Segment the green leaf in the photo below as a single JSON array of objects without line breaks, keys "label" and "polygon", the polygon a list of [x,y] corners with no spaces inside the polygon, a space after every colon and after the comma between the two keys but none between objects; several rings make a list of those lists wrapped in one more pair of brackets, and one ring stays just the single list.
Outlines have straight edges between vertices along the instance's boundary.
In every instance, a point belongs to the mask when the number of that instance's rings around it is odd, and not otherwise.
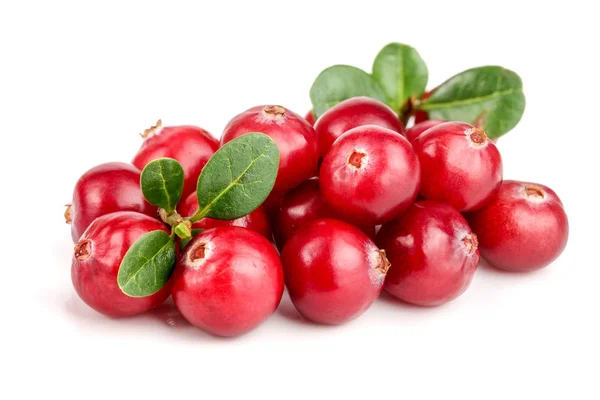
[{"label": "green leaf", "polygon": [[134,297],[142,297],[151,295],[159,291],[165,284],[171,275],[176,263],[176,254],[174,241],[167,233],[161,230],[157,230],[148,233],[139,238],[128,250],[120,265],[117,278],[118,284],[122,291],[129,296]]},{"label": "green leaf", "polygon": [[141,189],[144,196],[149,203],[164,209],[169,213],[174,211],[181,198],[184,182],[184,174],[182,166],[176,160],[169,158],[161,158],[152,161],[146,165],[141,174]]},{"label": "green leaf", "polygon": [[183,249],[187,246],[190,241],[198,234],[204,231],[204,229],[202,228],[195,228],[191,230],[191,236],[187,238],[183,239],[180,240],[180,248]]},{"label": "green leaf", "polygon": [[428,70],[424,61],[416,50],[412,47],[399,43],[390,43],[381,50],[376,57],[373,66],[373,77],[379,84],[388,99],[387,103],[394,111],[399,112],[408,99],[414,96],[418,98],[424,93],[428,79]]},{"label": "green leaf", "polygon": [[484,129],[489,137],[494,138],[501,136],[509,131],[521,120],[525,107],[525,101],[522,82],[519,76],[514,72],[498,66],[485,66],[465,71],[449,79],[434,90],[431,96],[416,108],[427,112],[430,119],[453,120],[475,124]]},{"label": "green leaf", "polygon": [[315,80],[310,90],[310,97],[313,107],[314,114],[317,118],[330,108],[342,101],[352,97],[363,96],[371,97],[384,102],[387,100],[385,95],[375,80],[366,72],[358,68],[345,65],[335,65],[322,71]]},{"label": "green leaf", "polygon": [[227,220],[235,219],[248,214],[261,205],[271,192],[276,178],[279,164],[279,150],[276,143],[267,135],[260,133],[247,133],[223,145],[211,158],[204,167],[198,181],[197,191],[199,210],[192,218],[193,222],[205,217]]}]

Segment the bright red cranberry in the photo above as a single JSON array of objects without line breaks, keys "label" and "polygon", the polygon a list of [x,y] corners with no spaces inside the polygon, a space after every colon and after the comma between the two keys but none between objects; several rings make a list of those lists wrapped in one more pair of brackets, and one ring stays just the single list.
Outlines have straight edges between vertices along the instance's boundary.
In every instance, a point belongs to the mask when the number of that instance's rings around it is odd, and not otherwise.
[{"label": "bright red cranberry", "polygon": [[[342,219],[335,210],[326,203],[320,191],[318,178],[313,178],[304,182],[286,194],[282,200],[279,209],[275,214],[273,226],[275,233],[275,238],[280,250],[283,245],[294,233],[298,228],[314,220],[325,218]],[[360,229],[371,237],[375,236],[375,226],[360,227]]]},{"label": "bright red cranberry", "polygon": [[198,178],[205,164],[219,147],[219,141],[205,130],[199,127],[187,125],[177,126],[162,126],[160,120],[155,126],[143,132],[144,141],[140,149],[133,159],[132,163],[141,170],[150,162],[156,159],[166,157],[175,159],[182,165],[184,173],[184,185],[183,194],[184,198],[190,193],[195,192]]},{"label": "bright red cranberry", "polygon": [[413,143],[413,147],[419,158],[422,176],[420,193],[425,199],[442,201],[450,204],[460,211],[472,211],[483,207],[498,191],[501,185],[503,172],[501,156],[496,146],[487,137],[483,130],[462,122],[447,122],[428,129],[424,134],[417,137]]},{"label": "bright red cranberry", "polygon": [[[220,220],[209,218],[205,218],[193,224],[193,228],[202,228],[206,229],[221,226],[236,226],[246,228],[257,232],[269,240],[272,240],[272,233],[267,214],[263,206],[259,207],[249,214],[240,218],[233,220]],[[178,207],[178,212],[183,216],[193,216],[198,209],[198,201],[196,193],[191,193]]]},{"label": "bright red cranberry", "polygon": [[243,334],[255,328],[273,314],[280,302],[284,287],[283,271],[277,252],[271,243],[256,232],[238,227],[217,227],[205,231],[196,236],[187,246],[185,251],[181,256],[173,278],[173,286],[172,293],[175,304],[184,317],[195,326],[212,334],[220,336],[235,336]]},{"label": "bright red cranberry", "polygon": [[400,121],[397,114],[389,107],[385,104],[375,99],[367,97],[353,97],[339,103],[328,110],[321,116],[315,125],[317,136],[319,143],[319,152],[321,157],[325,157],[329,149],[335,140],[344,133],[351,129],[361,126],[368,125],[375,125],[392,130],[399,133],[404,134],[404,126]]},{"label": "bright red cranberry", "polygon": [[407,139],[393,131],[379,126],[367,125],[350,130],[340,137],[331,147],[321,166],[320,173],[321,191],[326,201],[348,220],[363,225],[377,225],[393,219],[412,204],[416,197],[419,189],[420,175],[419,161]]},{"label": "bright red cranberry", "polygon": [[312,126],[314,127],[316,120],[314,116],[313,109],[309,110],[305,116],[305,120]]},{"label": "bright red cranberry", "polygon": [[478,237],[482,256],[489,264],[503,270],[517,272],[526,272],[540,269],[548,265],[560,256],[567,244],[569,232],[568,219],[562,203],[554,191],[545,186],[533,183],[508,180],[503,182],[498,195],[484,208],[466,216]]},{"label": "bright red cranberry", "polygon": [[406,132],[406,136],[410,143],[412,142],[425,131],[434,126],[435,126],[448,121],[440,120],[427,120],[416,124],[410,128]]},{"label": "bright red cranberry", "polygon": [[144,198],[140,186],[140,170],[129,164],[117,162],[112,162],[99,165],[85,172],[76,183],[71,204],[67,205],[65,216],[66,222],[71,224],[71,233],[74,243],[78,242],[85,229],[98,217],[117,211],[134,211],[153,216],[157,216],[157,208],[149,204]]},{"label": "bright red cranberry", "polygon": [[398,218],[383,225],[378,233],[376,243],[385,250],[391,264],[386,279],[384,289],[395,297],[409,303],[422,306],[435,306],[454,300],[467,289],[471,282],[479,261],[479,256],[477,236],[473,234],[464,217],[450,205],[444,203],[431,201],[423,201],[414,204]]},{"label": "bright red cranberry", "polygon": [[371,239],[359,229],[342,221],[330,219],[320,219],[311,222],[300,228],[284,246],[281,257],[284,268],[286,286],[293,304],[304,317],[315,322],[325,324],[342,324],[359,316],[368,309],[380,294],[389,265],[384,251],[378,249]]},{"label": "bright red cranberry", "polygon": [[117,284],[117,276],[121,262],[129,248],[142,236],[150,231],[161,230],[170,233],[166,226],[159,221],[146,215],[129,211],[121,211],[102,216],[96,219],[85,232],[75,247],[71,271],[72,282],[77,293],[86,304],[98,312],[111,317],[124,317],[131,316],[145,312],[163,303],[170,293],[170,282],[156,293],[145,297],[131,297],[123,293]]},{"label": "bright red cranberry", "polygon": [[[414,121],[415,125],[425,121],[429,120],[429,116],[427,112],[423,111],[416,111]],[[433,89],[423,94],[420,98],[421,101],[427,100],[433,93],[435,89]]]},{"label": "bright red cranberry", "polygon": [[315,131],[306,120],[299,115],[279,105],[256,106],[249,109],[233,118],[226,127],[221,140],[223,144],[244,134],[252,132],[261,132],[269,136],[277,143],[280,153],[280,161],[278,174],[273,191],[278,192],[284,192],[296,186],[316,174],[318,161],[317,142]]}]

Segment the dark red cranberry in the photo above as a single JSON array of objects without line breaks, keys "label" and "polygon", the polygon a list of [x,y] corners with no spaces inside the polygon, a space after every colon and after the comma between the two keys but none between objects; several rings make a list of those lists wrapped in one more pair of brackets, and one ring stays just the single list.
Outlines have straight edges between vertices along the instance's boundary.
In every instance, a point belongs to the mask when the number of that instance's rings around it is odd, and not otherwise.
[{"label": "dark red cranberry", "polygon": [[112,162],[99,165],[87,171],[80,177],[75,186],[72,200],[65,213],[66,222],[71,224],[71,234],[74,243],[78,242],[85,229],[98,217],[117,211],[133,211],[157,217],[157,208],[149,204],[144,198],[140,186],[140,170],[129,164],[117,162]]},{"label": "dark red cranberry", "polygon": [[[320,191],[318,178],[313,178],[306,181],[286,194],[282,200],[278,211],[275,215],[273,225],[276,242],[280,249],[282,248],[284,243],[291,237],[298,228],[313,220],[325,218],[342,219],[335,210],[326,203]],[[360,227],[365,233],[371,237],[375,236],[375,226],[369,226],[367,227]]]},{"label": "dark red cranberry", "polygon": [[423,306],[435,306],[454,300],[467,289],[471,282],[479,261],[479,255],[477,238],[462,215],[449,205],[440,202],[423,201],[414,204],[398,218],[383,225],[378,233],[376,241],[379,247],[384,248],[391,265],[386,278],[384,289],[397,298],[412,304]]},{"label": "dark red cranberry", "polygon": [[[220,220],[209,218],[205,218],[193,224],[193,228],[202,228],[206,229],[221,226],[236,226],[246,228],[257,232],[269,240],[272,240],[272,233],[267,214],[262,206],[245,216],[234,220]],[[193,216],[198,209],[198,201],[196,193],[191,193],[178,207],[178,212],[183,216]]]},{"label": "dark red cranberry", "polygon": [[342,221],[330,219],[320,219],[311,222],[300,228],[284,246],[281,257],[284,268],[286,286],[293,304],[304,317],[315,322],[325,324],[342,324],[359,316],[367,310],[380,294],[389,265],[384,251],[378,249],[371,239],[359,229]]},{"label": "dark red cranberry", "polygon": [[404,134],[404,127],[397,115],[392,109],[385,104],[375,99],[367,97],[353,97],[339,103],[328,110],[320,117],[315,125],[317,136],[319,143],[319,152],[321,157],[325,157],[329,149],[335,140],[344,133],[351,129],[361,126],[368,125],[375,125],[392,130],[399,133]]},{"label": "dark red cranberry", "polygon": [[154,308],[164,302],[170,293],[170,282],[156,293],[145,297],[131,297],[123,293],[117,284],[117,277],[120,265],[127,251],[141,236],[152,231],[161,230],[170,233],[166,226],[159,221],[146,215],[129,211],[121,211],[102,216],[93,221],[84,233],[74,249],[71,272],[72,282],[77,293],[86,304],[98,312],[111,317],[126,317],[142,313]]},{"label": "dark red cranberry", "polygon": [[340,137],[331,147],[321,166],[320,173],[321,191],[326,201],[347,220],[355,222],[360,225],[374,226],[393,219],[412,204],[416,197],[419,189],[420,175],[419,161],[407,139],[393,131],[379,126],[367,125],[350,130]]},{"label": "dark red cranberry", "polygon": [[462,122],[446,122],[431,128],[414,140],[413,147],[419,158],[422,176],[420,193],[425,199],[442,201],[450,204],[460,211],[471,211],[481,208],[496,195],[501,185],[503,172],[501,156],[496,146],[487,137],[483,130]]},{"label": "dark red cranberry", "polygon": [[[423,111],[416,111],[414,121],[415,125],[428,120],[429,116],[427,112]],[[421,101],[427,100],[433,93],[435,89],[433,89],[423,94],[420,98]]]},{"label": "dark red cranberry", "polygon": [[310,111],[309,110],[305,116],[305,119],[310,125],[314,127],[316,120],[312,108]]},{"label": "dark red cranberry", "polygon": [[173,278],[173,286],[172,293],[175,304],[184,317],[195,326],[212,334],[220,336],[236,336],[251,331],[273,314],[280,302],[284,287],[284,281],[281,263],[276,250],[270,242],[256,232],[238,227],[217,227],[205,231],[196,236],[187,246],[185,251],[181,256]]},{"label": "dark red cranberry", "polygon": [[416,124],[410,128],[406,132],[406,136],[410,143],[412,142],[425,131],[434,126],[435,126],[448,121],[438,120],[427,120]]},{"label": "dark red cranberry", "polygon": [[489,264],[503,270],[517,272],[526,272],[540,269],[547,266],[560,256],[567,244],[569,233],[569,225],[567,216],[561,201],[554,191],[543,185],[533,183],[508,180],[503,182],[498,195],[484,208],[466,216],[478,236],[482,256]]},{"label": "dark red cranberry", "polygon": [[190,193],[195,192],[198,178],[205,164],[219,147],[219,141],[205,130],[199,127],[187,125],[177,126],[162,126],[160,120],[155,126],[143,132],[144,141],[140,149],[133,159],[132,163],[141,170],[150,162],[156,159],[166,157],[175,159],[182,165],[184,173],[184,179],[183,199]]},{"label": "dark red cranberry", "polygon": [[306,120],[299,115],[281,106],[275,105],[253,107],[233,118],[226,127],[221,140],[222,144],[250,132],[261,132],[269,136],[277,143],[280,153],[280,160],[278,173],[273,192],[284,192],[296,186],[305,180],[315,175],[317,170],[318,156],[317,141],[315,131]]}]

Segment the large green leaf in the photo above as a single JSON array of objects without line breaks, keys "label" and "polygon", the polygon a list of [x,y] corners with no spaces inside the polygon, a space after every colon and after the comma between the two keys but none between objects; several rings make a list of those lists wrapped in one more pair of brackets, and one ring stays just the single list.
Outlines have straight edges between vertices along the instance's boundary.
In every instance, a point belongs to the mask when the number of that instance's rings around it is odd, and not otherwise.
[{"label": "large green leaf", "polygon": [[465,71],[451,78],[436,88],[428,99],[417,105],[417,109],[427,112],[430,119],[451,120],[461,121],[477,125],[484,129],[489,137],[496,138],[508,132],[521,120],[525,107],[525,101],[522,82],[519,76],[514,72],[498,66],[485,66]]},{"label": "large green leaf", "polygon": [[176,206],[180,201],[184,184],[184,172],[182,167],[176,160],[169,158],[161,158],[152,161],[146,165],[141,174],[141,189],[144,196],[149,203],[164,209],[169,213],[173,212]]},{"label": "large green leaf", "polygon": [[271,192],[276,178],[279,164],[279,150],[276,143],[267,135],[260,133],[247,133],[223,145],[211,158],[203,169],[198,181],[197,192],[199,207],[198,212],[192,218],[193,222],[205,217],[227,220],[235,219],[248,214],[261,205]]},{"label": "large green leaf", "polygon": [[381,50],[376,57],[373,66],[373,77],[377,81],[387,97],[389,106],[397,112],[399,112],[408,99],[412,97],[420,97],[425,90],[428,79],[428,70],[426,64],[419,54],[413,47],[399,43],[390,43]]}]

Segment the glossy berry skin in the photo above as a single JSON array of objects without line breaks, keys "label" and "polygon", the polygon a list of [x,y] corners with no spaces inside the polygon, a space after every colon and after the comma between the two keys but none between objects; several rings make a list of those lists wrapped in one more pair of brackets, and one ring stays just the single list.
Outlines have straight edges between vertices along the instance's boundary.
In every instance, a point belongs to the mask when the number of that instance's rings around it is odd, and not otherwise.
[{"label": "glossy berry skin", "polygon": [[496,145],[489,140],[483,130],[462,122],[445,122],[429,129],[414,140],[413,147],[419,158],[422,178],[421,182],[420,195],[426,199],[442,201],[450,204],[460,211],[471,211],[481,208],[496,195],[499,189],[502,181],[503,170],[501,157]]},{"label": "glossy berry skin", "polygon": [[547,266],[560,256],[567,244],[569,233],[569,225],[567,216],[561,201],[554,191],[546,186],[535,183],[508,180],[503,182],[498,194],[484,209],[466,215],[474,231],[478,235],[482,257],[494,267],[511,272],[527,272],[537,270]]},{"label": "glossy berry skin", "polygon": [[221,145],[249,132],[261,132],[269,136],[277,143],[280,153],[280,160],[278,174],[273,191],[281,193],[286,191],[315,175],[317,170],[318,156],[317,141],[315,131],[307,121],[299,115],[281,106],[276,105],[258,106],[249,109],[233,118],[227,125],[221,138]]},{"label": "glossy berry skin", "polygon": [[440,120],[427,120],[416,124],[410,128],[406,132],[406,136],[410,143],[412,142],[425,131],[434,126],[435,126],[448,121]]},{"label": "glossy berry skin", "polygon": [[[259,207],[249,214],[240,218],[232,220],[219,220],[211,218],[205,218],[193,224],[192,228],[200,228],[207,229],[219,226],[236,226],[246,228],[257,232],[269,240],[272,240],[272,233],[267,214],[263,206]],[[178,211],[182,216],[193,216],[198,209],[198,203],[197,194],[194,192],[187,197],[184,201],[179,204]]]},{"label": "glossy berry skin", "polygon": [[472,232],[464,217],[449,205],[440,202],[422,201],[414,204],[398,218],[383,225],[377,236],[376,243],[385,250],[391,265],[386,278],[384,289],[393,296],[408,303],[423,306],[437,306],[455,299],[468,288],[476,271],[480,256],[477,243],[477,237]]},{"label": "glossy berry skin", "polygon": [[284,266],[285,282],[293,304],[304,317],[317,323],[334,325],[344,323],[356,318],[366,311],[379,295],[382,289],[386,273],[389,266],[384,252],[380,251],[369,237],[356,227],[341,221],[330,219],[320,219],[311,222],[300,228],[284,246],[281,257]]},{"label": "glossy berry skin", "polygon": [[316,120],[312,109],[308,111],[304,118],[310,125],[314,127]]},{"label": "glossy berry skin", "polygon": [[157,217],[157,208],[148,203],[144,198],[140,186],[140,170],[130,164],[118,162],[111,162],[99,165],[87,171],[80,177],[75,186],[71,203],[67,207],[65,214],[66,221],[71,225],[71,235],[74,243],[78,242],[85,229],[98,217],[117,211],[133,211]]},{"label": "glossy berry skin", "polygon": [[214,335],[231,337],[241,335],[254,329],[274,313],[280,302],[284,287],[283,271],[279,257],[273,245],[262,236],[256,232],[238,227],[216,227],[203,232],[192,239],[181,256],[173,278],[172,295],[177,308],[188,321],[197,327]]},{"label": "glossy berry skin", "polygon": [[362,97],[355,97],[342,101],[328,110],[320,117],[315,125],[317,136],[319,143],[319,153],[321,157],[325,157],[331,146],[338,137],[349,130],[360,126],[369,125],[375,125],[392,130],[399,133],[404,134],[404,127],[397,115],[392,109],[382,102],[372,98]]},{"label": "glossy berry skin", "polygon": [[146,130],[143,135],[144,141],[141,147],[133,159],[132,163],[141,170],[150,162],[156,159],[166,157],[176,159],[184,169],[184,183],[183,194],[184,198],[190,193],[195,192],[198,178],[204,166],[219,147],[219,141],[204,129],[192,125],[172,126],[161,126],[160,122],[155,126]]},{"label": "glossy berry skin", "polygon": [[161,230],[170,233],[166,226],[156,219],[143,214],[127,211],[121,211],[102,216],[96,219],[85,232],[75,247],[72,261],[71,276],[73,285],[80,298],[89,306],[101,314],[113,317],[126,317],[143,313],[152,309],[163,303],[170,293],[170,281],[156,293],[150,296],[142,297],[131,297],[123,293],[117,283],[118,272],[122,260],[129,249],[141,236],[152,231]]},{"label": "glossy berry skin", "polygon": [[[277,245],[281,249],[286,241],[295,233],[297,229],[311,221],[318,219],[327,218],[342,219],[335,210],[326,203],[320,191],[319,178],[313,178],[304,182],[289,192],[285,194],[278,210],[275,214],[273,226]],[[375,237],[375,226],[369,226],[360,228],[370,237]]]},{"label": "glossy berry skin", "polygon": [[367,225],[374,226],[393,219],[412,204],[416,197],[419,189],[420,175],[419,161],[407,139],[395,132],[378,126],[368,125],[349,130],[333,144],[323,162],[320,171],[321,191],[327,203],[336,209],[347,220],[352,221],[362,226]]}]

